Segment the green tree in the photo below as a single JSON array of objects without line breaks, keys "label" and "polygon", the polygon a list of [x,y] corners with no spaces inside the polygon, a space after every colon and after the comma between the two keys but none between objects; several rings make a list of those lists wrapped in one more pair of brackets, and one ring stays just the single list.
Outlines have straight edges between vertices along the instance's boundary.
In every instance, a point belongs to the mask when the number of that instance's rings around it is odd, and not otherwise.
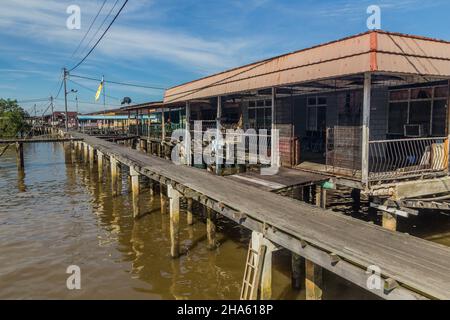
[{"label": "green tree", "polygon": [[28,130],[29,130],[30,126],[26,121],[28,114],[18,105],[17,100],[4,99],[0,99],[0,137],[5,138],[12,138],[21,135]]}]

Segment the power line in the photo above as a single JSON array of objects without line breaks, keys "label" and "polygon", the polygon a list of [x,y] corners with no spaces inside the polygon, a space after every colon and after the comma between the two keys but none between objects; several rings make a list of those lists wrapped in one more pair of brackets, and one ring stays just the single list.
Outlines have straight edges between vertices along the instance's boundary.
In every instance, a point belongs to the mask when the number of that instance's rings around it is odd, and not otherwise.
[{"label": "power line", "polygon": [[[104,106],[101,104],[80,100],[77,101],[81,104],[86,104],[98,106]],[[123,105],[115,104],[110,104],[108,103],[109,106],[120,107]],[[76,100],[72,99],[68,99],[69,102],[76,102]],[[60,98],[58,99],[54,99],[57,101],[64,101],[64,99]]]},{"label": "power line", "polygon": [[119,11],[118,11],[113,19],[107,28],[102,35],[91,49],[82,60],[71,69],[68,71],[70,72],[74,70],[84,62],[94,50],[106,34],[115,21],[118,17],[122,11],[129,0],[125,0],[125,1]]},{"label": "power line", "polygon": [[[77,82],[70,79],[68,79],[69,81],[82,88],[89,91],[96,93],[98,91],[83,85]],[[109,98],[119,101],[121,101],[121,99],[119,98],[108,95],[105,95]]]},{"label": "power line", "polygon": [[81,52],[82,53],[86,51],[90,46],[93,41],[102,28],[105,23],[111,15],[119,0],[116,0],[114,4],[106,15],[99,27],[97,29],[95,33],[94,33],[89,41],[84,47]]},{"label": "power line", "polygon": [[90,32],[97,19],[99,15],[103,9],[107,1],[108,0],[104,0],[95,17],[91,23],[87,31],[81,40],[77,47],[72,54],[71,57],[75,57],[74,56],[78,51],[80,47]]},{"label": "power line", "polygon": [[[166,90],[166,88],[160,87],[155,86],[143,85],[128,83],[114,81],[104,80],[105,83],[109,83],[114,84],[125,86],[136,87],[149,89],[162,90]],[[90,77],[84,76],[75,75],[71,74],[72,77],[95,81],[103,81],[100,79],[98,79]]]},{"label": "power line", "polygon": [[25,100],[21,100],[17,101],[17,103],[22,104],[31,103],[47,101],[48,99],[48,97],[44,98],[40,98]]}]

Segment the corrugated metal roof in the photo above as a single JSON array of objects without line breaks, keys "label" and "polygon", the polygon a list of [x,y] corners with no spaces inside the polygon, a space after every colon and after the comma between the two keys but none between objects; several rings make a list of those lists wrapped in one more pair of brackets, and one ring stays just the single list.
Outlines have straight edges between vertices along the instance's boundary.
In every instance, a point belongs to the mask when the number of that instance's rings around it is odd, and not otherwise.
[{"label": "corrugated metal roof", "polygon": [[380,31],[372,31],[307,49],[302,50],[240,67],[168,89],[165,93],[164,104],[212,97],[278,86],[289,85],[311,81],[339,77],[367,72],[374,72],[378,71],[396,73],[450,77],[450,42],[434,39]]}]

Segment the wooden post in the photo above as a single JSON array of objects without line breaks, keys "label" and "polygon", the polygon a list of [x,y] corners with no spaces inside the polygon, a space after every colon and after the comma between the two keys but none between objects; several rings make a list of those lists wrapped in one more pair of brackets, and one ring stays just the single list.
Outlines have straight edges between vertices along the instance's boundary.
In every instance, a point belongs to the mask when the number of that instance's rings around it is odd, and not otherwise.
[{"label": "wooden post", "polygon": [[84,158],[84,162],[87,163],[89,159],[89,149],[88,149],[89,147],[87,143],[83,143]]},{"label": "wooden post", "polygon": [[103,161],[104,157],[103,153],[97,150],[97,158],[98,170],[99,178],[101,178],[103,174]]},{"label": "wooden post", "polygon": [[132,167],[130,167],[131,185],[132,189],[133,207],[133,217],[136,218],[140,216],[140,208],[139,201],[140,187],[139,178],[140,174]]},{"label": "wooden post", "polygon": [[95,156],[95,151],[93,147],[92,146],[88,146],[89,150],[88,152],[89,154],[89,161],[90,167],[92,170],[94,166]]},{"label": "wooden post", "polygon": [[113,196],[116,196],[118,193],[117,187],[118,169],[118,163],[116,159],[111,156],[110,159],[111,172],[111,176],[112,192]]},{"label": "wooden post", "polygon": [[362,131],[362,164],[362,181],[367,188],[369,180],[369,150],[370,132],[369,128],[370,126],[371,92],[371,83],[372,77],[371,73],[368,72],[364,74],[364,87],[363,108]]},{"label": "wooden post", "polygon": [[216,138],[215,136],[216,144],[216,175],[221,175],[221,166],[220,162],[222,161],[223,155],[223,151],[220,145],[221,143],[220,139],[219,138],[221,135],[221,127],[222,107],[222,97],[218,95],[217,102],[217,107],[216,128]]},{"label": "wooden post", "polygon": [[168,195],[164,194],[164,188],[163,184],[160,184],[160,194],[161,212],[163,214],[167,214],[167,196]]},{"label": "wooden post", "polygon": [[278,150],[278,146],[276,144],[277,142],[275,138],[274,140],[274,134],[277,126],[276,125],[276,89],[274,86],[272,89],[272,96],[271,117],[271,138],[272,136],[271,143],[271,166],[273,167],[275,166],[279,168],[280,164],[279,152],[275,152]]},{"label": "wooden post", "polygon": [[149,185],[150,201],[152,202],[154,201],[155,193],[155,182],[152,180],[151,179]]},{"label": "wooden post", "polygon": [[316,185],[316,206],[320,207],[325,209],[326,207],[327,196],[326,195],[326,191],[322,186]]},{"label": "wooden post", "polygon": [[311,261],[306,259],[305,265],[306,281],[305,280],[306,294],[306,300],[322,300],[322,268]]},{"label": "wooden post", "polygon": [[180,254],[179,232],[180,216],[180,200],[181,194],[170,185],[167,186],[169,200],[170,204],[170,230],[171,248],[170,252],[172,258],[178,258]]},{"label": "wooden post", "polygon": [[16,150],[17,164],[18,170],[23,170],[24,168],[24,156],[23,147],[23,143],[17,142],[16,143]]},{"label": "wooden post", "polygon": [[397,229],[397,216],[389,213],[387,212],[383,212],[382,221],[382,227],[389,230],[394,231],[398,230]]},{"label": "wooden post", "polygon": [[188,225],[192,225],[194,224],[193,219],[193,199],[191,198],[187,198],[187,223]]},{"label": "wooden post", "polygon": [[165,109],[162,109],[161,120],[161,142],[164,142],[166,137],[165,122]]},{"label": "wooden post", "polygon": [[291,252],[291,264],[292,270],[291,268],[292,273],[291,276],[292,284],[292,288],[296,290],[300,290],[304,288],[304,280],[306,275],[305,272],[305,259],[299,255],[295,253]]},{"label": "wooden post", "polygon": [[185,137],[185,141],[186,165],[188,166],[192,166],[192,158],[191,147],[190,130],[190,126],[191,110],[190,103],[188,100],[186,103],[186,122],[185,129],[186,133],[184,139]]},{"label": "wooden post", "polygon": [[206,218],[207,222],[206,226],[207,232],[208,246],[207,244],[208,249],[212,250],[216,249],[216,214],[211,208],[207,207],[206,210]]},{"label": "wooden post", "polygon": [[263,267],[261,276],[260,293],[260,300],[272,300],[272,267],[273,263],[272,260],[273,254],[277,247],[270,241],[264,238],[263,239],[262,244],[266,247],[265,256],[260,258],[264,259],[263,263]]}]

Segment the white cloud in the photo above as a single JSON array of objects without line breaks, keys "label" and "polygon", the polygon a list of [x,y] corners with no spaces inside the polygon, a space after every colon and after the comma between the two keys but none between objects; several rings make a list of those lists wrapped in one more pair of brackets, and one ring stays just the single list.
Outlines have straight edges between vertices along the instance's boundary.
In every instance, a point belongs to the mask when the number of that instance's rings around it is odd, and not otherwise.
[{"label": "white cloud", "polygon": [[[215,39],[198,37],[187,33],[162,28],[156,29],[121,24],[121,16],[87,62],[88,65],[93,62],[92,58],[101,59],[99,54],[115,59],[129,61],[136,59],[158,59],[182,66],[185,70],[189,70],[199,73],[208,73],[224,69],[238,64],[243,51],[247,50],[252,46],[253,42],[230,38]],[[43,0],[39,1],[17,0],[12,4],[4,5],[0,13],[1,24],[8,27],[0,28],[0,33],[22,37],[29,41],[42,43],[53,46],[59,46],[67,61],[83,35],[89,23],[99,7],[99,3],[94,1],[79,1],[82,12],[82,30],[68,30],[65,26],[65,22],[68,16],[65,10],[70,1]],[[132,2],[123,15],[141,11],[146,6],[150,6],[152,1]],[[267,0],[254,0],[255,4],[263,3]],[[102,15],[98,20],[98,24],[104,19]],[[30,59],[37,59],[37,57],[31,57]],[[109,8],[103,11],[108,12]]]}]

